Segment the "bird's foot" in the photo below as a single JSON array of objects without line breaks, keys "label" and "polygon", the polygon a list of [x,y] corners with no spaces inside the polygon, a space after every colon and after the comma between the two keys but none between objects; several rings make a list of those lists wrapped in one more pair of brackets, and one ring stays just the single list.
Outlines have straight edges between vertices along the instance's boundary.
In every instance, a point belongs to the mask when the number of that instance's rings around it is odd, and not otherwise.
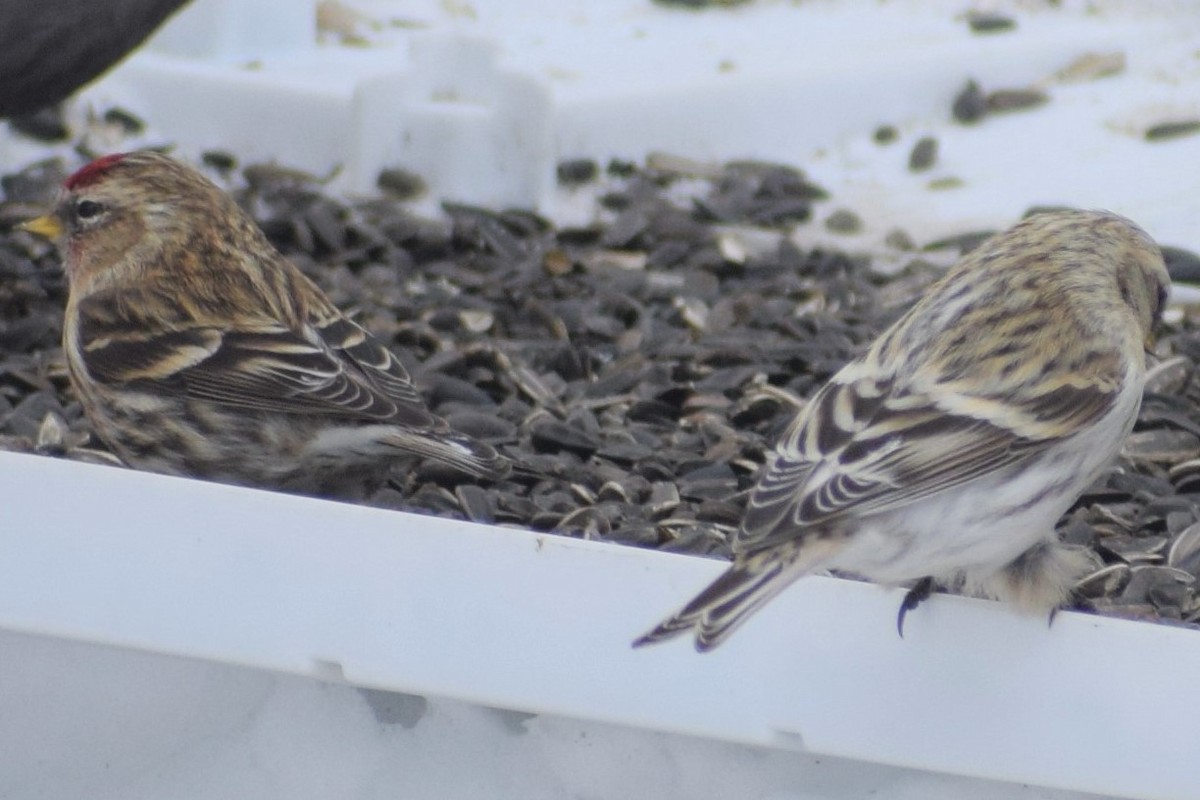
[{"label": "bird's foot", "polygon": [[903,639],[903,626],[905,617],[908,612],[914,609],[933,594],[934,584],[933,578],[926,576],[912,586],[905,595],[900,606],[897,617],[897,628],[899,636]]}]

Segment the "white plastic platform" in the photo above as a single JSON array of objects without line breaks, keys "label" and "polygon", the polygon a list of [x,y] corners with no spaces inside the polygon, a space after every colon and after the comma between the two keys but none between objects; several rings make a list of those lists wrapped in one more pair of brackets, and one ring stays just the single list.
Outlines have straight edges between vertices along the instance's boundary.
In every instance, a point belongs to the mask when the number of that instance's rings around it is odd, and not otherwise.
[{"label": "white plastic platform", "polygon": [[[1144,798],[1192,798],[1200,779],[1192,729],[1199,709],[1200,636],[1195,631],[1064,612],[1051,627],[992,603],[939,595],[910,615],[903,640],[894,631],[901,592],[819,576],[799,581],[717,651],[699,656],[685,639],[635,651],[629,642],[723,568],[717,561],[241,489],[39,457],[0,453],[5,524],[0,532],[0,629],[4,629],[0,721],[1,797],[78,797],[72,774],[87,778],[90,797],[323,797],[336,784],[339,797],[881,797],[1030,796],[998,781],[1066,790],[1032,796],[1063,798],[1085,793]],[[433,708],[404,728],[372,721],[371,705],[340,684],[425,696]],[[404,772],[416,782],[447,789],[400,795],[385,756],[414,747],[427,754]],[[213,749],[227,759],[261,736],[263,749],[196,784]],[[96,727],[95,736],[53,732],[76,715]],[[495,754],[510,753],[532,773],[516,781]],[[298,781],[320,762],[337,771],[325,782]],[[337,739],[342,731],[368,749],[357,761]],[[276,773],[292,775],[263,795],[248,790]],[[480,712],[479,706],[537,714],[538,721]],[[281,674],[337,684],[328,688]],[[81,649],[70,639],[106,645]]]}]

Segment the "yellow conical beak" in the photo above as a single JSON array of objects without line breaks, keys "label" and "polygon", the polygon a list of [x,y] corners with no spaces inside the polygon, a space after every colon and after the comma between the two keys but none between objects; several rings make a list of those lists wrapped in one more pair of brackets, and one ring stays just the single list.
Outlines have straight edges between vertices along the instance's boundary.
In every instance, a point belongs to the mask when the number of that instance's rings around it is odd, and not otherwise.
[{"label": "yellow conical beak", "polygon": [[22,223],[17,228],[51,240],[60,238],[64,232],[64,226],[59,218],[51,214],[47,214]]}]

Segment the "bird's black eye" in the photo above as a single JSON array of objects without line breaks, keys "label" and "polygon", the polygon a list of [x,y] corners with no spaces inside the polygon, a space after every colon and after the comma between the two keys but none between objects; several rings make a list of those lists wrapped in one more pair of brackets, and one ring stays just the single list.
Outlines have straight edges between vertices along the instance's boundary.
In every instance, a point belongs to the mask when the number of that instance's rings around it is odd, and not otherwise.
[{"label": "bird's black eye", "polygon": [[77,217],[82,220],[92,219],[100,215],[104,210],[102,204],[91,200],[81,200],[76,205],[75,209]]}]

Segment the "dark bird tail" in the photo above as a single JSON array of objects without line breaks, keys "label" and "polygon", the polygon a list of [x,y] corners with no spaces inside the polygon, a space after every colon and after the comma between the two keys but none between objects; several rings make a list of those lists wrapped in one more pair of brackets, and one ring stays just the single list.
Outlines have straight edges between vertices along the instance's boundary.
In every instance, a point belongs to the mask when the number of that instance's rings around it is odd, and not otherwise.
[{"label": "dark bird tail", "polygon": [[419,456],[433,459],[462,471],[474,477],[489,480],[499,480],[511,473],[511,462],[489,445],[474,440],[466,436],[442,430],[413,432],[394,442],[394,446]]},{"label": "dark bird tail", "polygon": [[818,566],[810,547],[801,559],[802,549],[798,541],[789,541],[771,548],[738,556],[731,567],[708,586],[682,609],[633,642],[634,648],[661,641],[690,630],[695,630],[695,648],[703,653],[717,647],[757,610],[798,578]]}]

